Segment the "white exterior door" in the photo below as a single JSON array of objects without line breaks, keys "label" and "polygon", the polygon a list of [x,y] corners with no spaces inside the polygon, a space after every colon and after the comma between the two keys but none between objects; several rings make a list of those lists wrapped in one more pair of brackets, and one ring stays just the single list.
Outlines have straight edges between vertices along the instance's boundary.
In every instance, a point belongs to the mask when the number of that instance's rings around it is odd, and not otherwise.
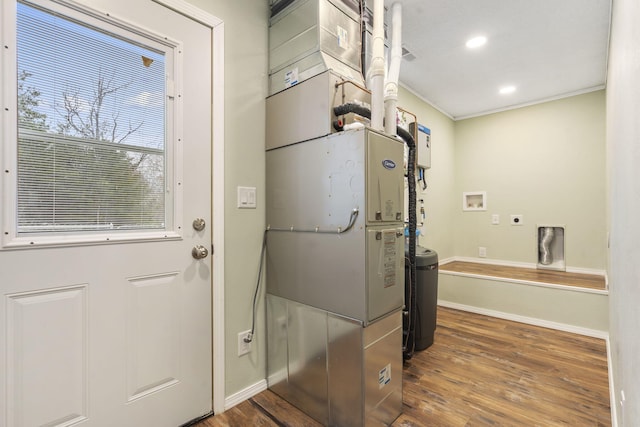
[{"label": "white exterior door", "polygon": [[[85,153],[105,149],[124,156],[129,170],[142,160],[153,158],[158,178],[138,178],[146,188],[160,188],[161,220],[138,226],[134,219],[119,227],[113,222],[92,227],[86,224],[74,229],[68,222],[57,224],[43,220],[32,226],[26,211],[40,209],[24,189],[19,154],[28,149],[17,145],[16,96],[29,85],[37,87],[37,76],[24,80],[26,87],[16,88],[16,57],[16,1],[0,0],[2,7],[2,85],[1,182],[2,245],[0,255],[0,427],[41,426],[177,426],[212,411],[211,255],[196,260],[191,250],[198,245],[211,251],[212,30],[151,0],[87,0],[69,5],[39,0],[26,4],[60,19],[91,27],[99,33],[114,34],[124,50],[147,49],[152,53],[139,55],[141,72],[150,69],[156,54],[163,58],[166,78],[164,93],[127,93],[134,88],[133,78],[122,84],[113,110],[102,117],[120,126],[112,134],[149,122],[150,108],[163,105],[162,143],[155,134],[153,146],[141,141],[145,133],[139,130],[117,148],[118,138],[108,137],[83,142],[74,134],[68,138],[53,118],[66,108],[60,101],[31,105],[47,124],[42,152],[63,142],[70,146],[83,143]],[[117,63],[125,54],[113,54],[114,72],[100,64],[100,71],[109,77],[119,74],[125,66]],[[86,47],[81,50],[88,64],[101,60],[102,53]],[[65,48],[53,39],[41,38],[37,41],[52,50]],[[38,192],[48,191],[51,179],[44,179]],[[78,181],[93,180],[96,166]],[[112,186],[116,196],[128,191],[119,184]],[[89,111],[83,101],[77,104],[78,115]],[[201,218],[205,229],[196,230],[192,221]],[[64,73],[64,67],[51,65],[45,69]],[[81,216],[84,201],[72,203]],[[56,206],[56,216],[66,215],[65,207]],[[132,120],[123,116],[136,110]],[[49,172],[50,165],[37,168]]]}]

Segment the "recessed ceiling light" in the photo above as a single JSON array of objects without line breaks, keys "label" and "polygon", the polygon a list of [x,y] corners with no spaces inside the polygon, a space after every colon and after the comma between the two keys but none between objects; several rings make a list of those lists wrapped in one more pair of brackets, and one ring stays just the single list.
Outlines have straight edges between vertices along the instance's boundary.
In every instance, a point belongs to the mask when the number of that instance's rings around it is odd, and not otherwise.
[{"label": "recessed ceiling light", "polygon": [[487,38],[484,36],[478,36],[468,40],[466,43],[467,48],[474,49],[482,46],[487,42]]},{"label": "recessed ceiling light", "polygon": [[516,91],[516,87],[514,86],[506,86],[501,88],[500,87],[499,93],[504,95],[509,94],[510,94]]}]

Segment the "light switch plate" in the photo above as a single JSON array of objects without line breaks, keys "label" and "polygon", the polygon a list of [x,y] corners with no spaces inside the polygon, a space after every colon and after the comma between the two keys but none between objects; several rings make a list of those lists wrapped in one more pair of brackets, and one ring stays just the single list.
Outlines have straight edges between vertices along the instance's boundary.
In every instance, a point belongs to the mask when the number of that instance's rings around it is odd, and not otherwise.
[{"label": "light switch plate", "polygon": [[237,208],[244,208],[255,209],[257,205],[256,196],[256,187],[247,187],[237,186]]}]

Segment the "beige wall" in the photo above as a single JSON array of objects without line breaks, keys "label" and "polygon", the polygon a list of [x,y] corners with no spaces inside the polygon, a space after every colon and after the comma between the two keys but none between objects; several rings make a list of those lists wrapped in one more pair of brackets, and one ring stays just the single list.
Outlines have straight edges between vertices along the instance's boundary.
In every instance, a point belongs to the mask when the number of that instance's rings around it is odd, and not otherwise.
[{"label": "beige wall", "polygon": [[[640,419],[640,366],[638,362],[638,352],[640,348],[640,311],[637,306],[640,299],[640,270],[637,265],[640,258],[640,178],[640,96],[640,35],[638,24],[640,20],[640,3],[636,0],[615,0],[613,4],[613,17],[608,76],[607,105],[607,140],[610,186],[609,190],[611,242],[609,275],[610,279],[610,339],[612,356],[610,360],[613,371],[613,401],[618,417],[618,426],[637,426]],[[623,391],[626,397],[624,407],[620,402]]]},{"label": "beige wall", "polygon": [[[455,255],[451,236],[454,199],[453,187],[455,170],[454,157],[454,121],[426,103],[402,86],[399,93],[399,106],[415,114],[419,123],[431,129],[431,155],[432,167],[426,171],[426,178],[428,186],[426,190],[418,189],[417,199],[424,199],[426,216],[424,226],[419,228],[422,234],[418,241],[420,245],[435,250],[441,260]],[[418,216],[418,222],[422,221]]]},{"label": "beige wall", "polygon": [[[454,198],[456,199],[451,234],[454,240],[454,251],[457,256],[478,257],[478,246],[487,247],[487,258],[517,262],[537,263],[537,238],[536,224],[565,224],[565,257],[567,267],[604,270],[606,265],[605,152],[605,95],[604,90],[590,93],[518,109],[460,121],[455,123],[455,175]],[[462,195],[463,191],[487,191],[487,209],[483,211],[462,212]],[[510,226],[510,214],[524,214],[524,226]],[[491,225],[491,214],[500,214],[500,225]]]},{"label": "beige wall", "polygon": [[[237,334],[251,328],[251,304],[256,281],[263,231],[265,227],[264,191],[265,177],[265,99],[267,95],[268,27],[268,2],[251,0],[188,0],[193,4],[224,21],[225,53],[225,267],[225,364],[225,395],[229,396],[265,378],[264,310],[261,303],[257,321],[257,336],[250,355],[237,357]],[[236,186],[257,186],[258,209],[241,210],[236,208]]]},{"label": "beige wall", "polygon": [[[399,106],[416,114],[420,123],[430,128],[432,133],[432,168],[427,171],[428,189],[418,193],[418,199],[424,198],[427,216],[419,243],[438,252],[440,260],[455,256],[478,257],[478,246],[486,247],[488,259],[536,264],[537,259],[536,224],[560,224],[565,226],[566,263],[568,267],[602,270],[606,267],[606,239],[605,108],[605,92],[600,91],[495,114],[455,122],[417,97],[408,89],[400,88]],[[463,191],[487,191],[488,211],[462,212],[462,195]],[[524,225],[516,227],[509,225],[510,214],[524,214]],[[500,214],[500,225],[491,225],[491,214]]]}]

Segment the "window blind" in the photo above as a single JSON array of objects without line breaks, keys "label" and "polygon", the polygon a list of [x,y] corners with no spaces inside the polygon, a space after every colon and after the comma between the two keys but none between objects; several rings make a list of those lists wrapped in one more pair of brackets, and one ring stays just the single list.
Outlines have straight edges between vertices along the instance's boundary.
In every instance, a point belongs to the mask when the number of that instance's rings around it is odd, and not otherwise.
[{"label": "window blind", "polygon": [[77,19],[20,2],[17,7],[17,41],[18,131],[17,234],[87,232],[117,230],[164,229],[166,224],[166,155],[165,138],[166,102],[165,90],[166,62],[165,52],[128,39],[120,28],[117,33],[84,24]]}]

